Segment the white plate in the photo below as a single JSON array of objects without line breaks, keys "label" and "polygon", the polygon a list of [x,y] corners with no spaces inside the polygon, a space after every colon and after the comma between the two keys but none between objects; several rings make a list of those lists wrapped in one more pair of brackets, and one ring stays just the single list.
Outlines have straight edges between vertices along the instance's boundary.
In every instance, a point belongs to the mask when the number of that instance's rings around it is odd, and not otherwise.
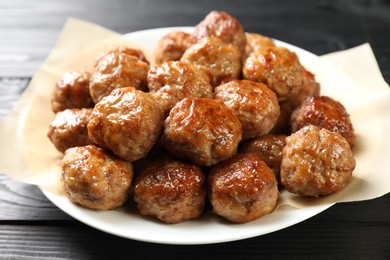
[{"label": "white plate", "polygon": [[[144,217],[140,215],[134,210],[128,210],[96,211],[87,209],[74,205],[66,197],[41,189],[46,197],[62,210],[71,216],[86,224],[95,228],[114,235],[126,238],[143,241],[167,244],[204,244],[224,242],[238,240],[262,235],[288,227],[305,220],[331,207],[334,203],[310,206],[303,208],[296,208],[289,206],[281,206],[272,213],[252,222],[244,224],[231,224],[224,221],[208,212],[198,220],[190,221],[178,224],[165,224],[148,217]],[[125,35],[127,38],[145,48],[145,50],[153,51],[157,40],[170,31],[175,30],[181,30],[190,31],[191,27],[175,27],[171,28],[164,28],[139,31]],[[302,63],[310,70],[316,73],[321,71],[323,65],[319,58],[315,55],[299,48],[279,41],[276,41],[278,45],[287,47],[297,53]],[[330,96],[336,96],[339,100],[348,96],[350,93],[348,88],[336,92],[328,90],[326,84],[322,84],[322,89],[323,93],[331,92]],[[344,77],[341,72],[334,69],[330,72],[337,77]],[[282,191],[281,197],[285,196],[286,191]],[[330,70],[327,66],[326,70]]]}]

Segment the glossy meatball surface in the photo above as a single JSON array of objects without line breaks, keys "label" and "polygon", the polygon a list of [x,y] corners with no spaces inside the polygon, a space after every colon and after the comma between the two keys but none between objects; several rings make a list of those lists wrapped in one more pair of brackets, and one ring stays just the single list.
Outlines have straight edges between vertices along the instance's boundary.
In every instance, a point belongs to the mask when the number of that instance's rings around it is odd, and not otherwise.
[{"label": "glossy meatball surface", "polygon": [[164,144],[167,150],[175,156],[188,159],[196,164],[203,166],[209,166],[228,158],[235,154],[238,145],[242,137],[242,127],[240,122],[232,110],[227,107],[224,103],[218,100],[206,98],[185,98],[174,106],[165,122],[163,138]]},{"label": "glossy meatball surface", "polygon": [[146,215],[150,215],[157,218],[166,223],[178,223],[184,221],[198,218],[202,215],[206,194],[206,190],[204,185],[205,181],[205,177],[199,167],[194,165],[176,160],[168,159],[159,159],[145,164],[135,179],[134,194],[134,199],[141,214]]},{"label": "glossy meatball surface", "polygon": [[339,134],[313,125],[309,125],[302,128],[297,132],[286,138],[286,145],[283,149],[283,156],[281,164],[281,184],[290,192],[305,196],[318,197],[342,190],[348,183],[351,178],[356,163],[352,152],[346,140]]},{"label": "glossy meatball surface", "polygon": [[264,48],[269,47],[274,47],[276,46],[273,40],[273,39],[270,38],[260,34],[254,33],[246,33],[246,39],[245,58],[246,58],[253,52],[257,52]]},{"label": "glossy meatball surface", "polygon": [[97,66],[102,59],[106,56],[113,53],[123,53],[134,56],[140,60],[149,64],[149,62],[146,57],[142,50],[128,47],[124,46],[118,46],[120,47],[113,48],[111,49],[106,52],[101,53],[96,59],[95,62],[95,66]]},{"label": "glossy meatball surface", "polygon": [[214,87],[232,80],[240,78],[242,65],[241,62],[241,54],[239,50],[235,45],[226,43],[215,37],[205,37],[189,48],[182,56],[181,60],[192,64],[198,68],[204,70],[209,76],[211,85]]},{"label": "glossy meatball surface", "polygon": [[56,113],[63,110],[71,108],[89,108],[94,106],[94,103],[90,95],[89,91],[90,73],[86,71],[76,71],[65,73],[63,77],[56,84],[53,92],[51,98],[52,110]]},{"label": "glossy meatball surface", "polygon": [[211,11],[195,28],[193,34],[194,40],[199,40],[205,37],[211,36],[220,38],[223,42],[235,44],[239,49],[242,54],[244,53],[246,44],[246,39],[244,30],[242,26],[237,19],[233,17],[227,13],[222,11]]},{"label": "glossy meatball surface", "polygon": [[181,58],[184,53],[194,42],[192,35],[188,33],[179,31],[174,31],[167,34],[160,39],[157,43],[155,51],[155,58],[156,64],[160,64],[169,61],[177,61]]},{"label": "glossy meatball surface", "polygon": [[307,98],[293,113],[291,117],[291,123],[292,131],[294,132],[307,125],[315,125],[340,134],[346,139],[351,147],[354,147],[355,139],[354,129],[350,117],[345,108],[341,103],[327,96],[317,96],[315,97]]},{"label": "glossy meatball surface", "polygon": [[179,101],[187,97],[194,97],[212,98],[212,88],[209,82],[209,79],[206,73],[189,63],[180,61],[170,61],[153,67],[149,70],[147,79],[148,81],[148,86],[151,95],[156,101],[163,112],[167,116],[171,108]]},{"label": "glossy meatball surface", "polygon": [[245,153],[254,153],[258,154],[263,161],[267,164],[267,166],[271,168],[275,175],[277,180],[280,181],[280,166],[282,158],[282,151],[286,143],[285,144],[286,135],[275,135],[269,134],[271,135],[265,135],[261,137],[256,138],[247,142],[241,147],[240,152]]},{"label": "glossy meatball surface", "polygon": [[92,144],[92,142],[88,136],[87,126],[92,116],[92,108],[86,109],[67,109],[63,111],[57,113],[55,119],[50,123],[49,130],[47,135],[58,151],[63,153],[69,148],[78,146],[82,146]]},{"label": "glossy meatball surface", "polygon": [[163,124],[163,116],[157,104],[149,94],[133,88],[120,88],[114,90],[111,94],[98,103],[93,110],[92,117],[88,125],[88,133],[90,138],[97,144],[110,150],[124,160],[133,161],[146,156],[149,151],[159,138]]},{"label": "glossy meatball surface", "polygon": [[257,52],[251,53],[244,63],[243,70],[243,75],[245,79],[264,83],[276,93],[279,101],[286,100],[296,95],[303,85],[304,75],[304,67],[300,64],[298,56],[293,52],[283,47],[269,47],[261,49]]},{"label": "glossy meatball surface", "polygon": [[258,154],[250,153],[246,154],[238,154],[231,158],[216,165],[211,168],[207,181],[209,190],[208,195],[215,213],[234,223],[243,223],[251,221],[261,217],[273,211],[276,205],[279,194],[275,176],[271,169],[263,162]]},{"label": "glossy meatball surface", "polygon": [[121,160],[109,154],[102,149],[92,145],[71,148],[66,151],[61,164],[62,170],[62,182],[64,190],[71,201],[84,207],[99,210],[107,210],[116,208],[120,206],[126,201],[132,180],[133,174],[132,164]]},{"label": "glossy meatball surface", "polygon": [[280,109],[278,103],[275,93],[264,84],[246,80],[234,80],[216,87],[214,94],[215,98],[221,100],[227,106],[235,112],[241,123],[243,128],[243,139],[253,138],[267,134],[273,127],[277,121],[280,113]]},{"label": "glossy meatball surface", "polygon": [[108,96],[114,89],[126,87],[132,87],[136,89],[145,90],[147,85],[146,79],[149,66],[146,62],[142,61],[137,57],[118,50],[114,50],[101,58],[96,65],[91,76],[89,88],[90,88],[90,93],[95,103],[97,103],[103,99],[103,97]]}]

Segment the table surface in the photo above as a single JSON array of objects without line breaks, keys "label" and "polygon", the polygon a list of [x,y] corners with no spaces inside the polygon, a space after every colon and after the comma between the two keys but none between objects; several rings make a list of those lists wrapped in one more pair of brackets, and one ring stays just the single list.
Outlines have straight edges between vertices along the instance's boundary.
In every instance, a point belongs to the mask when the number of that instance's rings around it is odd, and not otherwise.
[{"label": "table surface", "polygon": [[[390,1],[335,1],[290,1],[286,0],[270,1],[243,0],[239,1],[171,0],[166,1],[116,0],[55,0],[51,1],[35,0],[1,0],[0,5],[0,118],[4,117],[16,102],[34,74],[50,52],[67,18],[71,16],[93,22],[121,33],[125,33],[143,29],[173,26],[194,26],[210,11],[216,9],[225,10],[239,19],[247,31],[257,32],[298,46],[319,55],[352,47],[367,42],[371,44],[385,80],[390,83]],[[82,259],[116,258],[149,259],[171,258],[184,259],[257,259],[261,258],[282,259],[298,258],[303,259],[390,259],[390,195],[364,202],[338,204],[310,219],[285,229],[262,236],[235,242],[207,245],[183,246],[153,244],[119,238],[94,229],[68,216],[47,200],[37,187],[16,181],[0,173],[0,259],[16,258],[37,259],[51,258]]]}]

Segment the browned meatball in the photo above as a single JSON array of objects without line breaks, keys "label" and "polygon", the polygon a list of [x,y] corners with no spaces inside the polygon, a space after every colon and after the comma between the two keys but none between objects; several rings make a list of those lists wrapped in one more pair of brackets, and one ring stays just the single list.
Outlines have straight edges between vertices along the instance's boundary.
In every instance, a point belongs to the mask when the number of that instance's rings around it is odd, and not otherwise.
[{"label": "browned meatball", "polygon": [[78,146],[82,146],[92,144],[92,142],[88,136],[87,125],[90,120],[92,116],[92,108],[86,109],[67,109],[56,114],[55,119],[51,122],[47,136],[55,146],[57,150],[63,153],[69,148]]},{"label": "browned meatball", "polygon": [[64,110],[70,108],[89,108],[95,106],[90,95],[89,91],[90,73],[86,71],[76,71],[74,72],[69,72],[65,73],[61,80],[57,82],[54,90],[51,97],[52,110],[56,113]]},{"label": "browned meatball", "polygon": [[307,125],[315,125],[340,134],[347,140],[352,149],[354,145],[355,139],[354,129],[348,113],[343,105],[329,97],[325,96],[317,96],[315,97],[307,98],[293,113],[291,117],[291,123],[292,131],[295,132]]},{"label": "browned meatball", "polygon": [[185,51],[181,59],[183,61],[191,63],[195,66],[205,71],[209,76],[211,85],[214,87],[226,82],[239,78],[241,74],[241,54],[238,48],[234,45],[225,43],[218,38],[214,37],[205,37]]},{"label": "browned meatball", "polygon": [[243,56],[247,57],[253,52],[257,52],[263,48],[276,46],[274,42],[271,38],[255,33],[246,33],[246,42],[245,55]]},{"label": "browned meatball", "polygon": [[270,132],[272,134],[283,134],[290,135],[291,131],[290,122],[291,115],[294,109],[289,101],[282,101],[284,102],[279,102],[280,112],[280,114],[276,123]]},{"label": "browned meatball", "polygon": [[192,35],[188,33],[179,31],[173,31],[162,37],[157,43],[155,50],[155,56],[156,64],[163,63],[169,61],[176,61],[180,59],[184,53],[194,42]]},{"label": "browned meatball", "polygon": [[228,158],[235,154],[238,145],[242,137],[242,127],[240,122],[231,109],[218,100],[206,98],[185,98],[174,106],[165,122],[165,127],[163,136],[164,144],[167,150],[177,157],[187,158],[196,164],[203,166],[209,166]]},{"label": "browned meatball", "polygon": [[189,63],[180,61],[170,61],[153,67],[149,70],[147,80],[148,78],[148,87],[152,96],[156,101],[163,112],[167,116],[171,108],[179,101],[187,97],[199,97],[212,98],[212,88],[209,82],[209,79],[206,73]]},{"label": "browned meatball", "polygon": [[355,160],[352,152],[346,140],[340,135],[323,128],[322,129],[314,125],[310,125],[300,129],[299,131],[286,138],[286,145],[283,149],[283,156],[281,164],[281,184],[290,192],[306,196],[317,197],[339,191],[345,187],[351,178],[355,165]]},{"label": "browned meatball", "polygon": [[116,50],[102,57],[98,62],[91,76],[90,85],[90,93],[95,103],[98,103],[104,97],[110,94],[114,89],[126,87],[131,87],[142,90],[145,90],[147,85],[147,73],[149,69],[149,65],[147,63],[140,60],[135,56]]},{"label": "browned meatball", "polygon": [[196,26],[193,33],[193,37],[197,40],[207,37],[212,36],[220,38],[223,42],[235,44],[243,55],[245,51],[246,39],[244,29],[237,19],[233,17],[225,12],[221,11],[212,11]]},{"label": "browned meatball", "polygon": [[61,164],[62,170],[62,182],[64,190],[72,202],[87,208],[102,210],[107,210],[116,208],[120,206],[126,201],[132,180],[133,174],[132,164],[121,160],[109,154],[102,149],[92,145],[71,148],[66,151]]},{"label": "browned meatball", "polygon": [[107,148],[124,160],[133,161],[144,157],[156,142],[160,135],[163,124],[163,116],[157,104],[149,94],[133,88],[120,88],[115,90],[96,105],[93,111],[91,120],[88,125],[88,132],[89,136],[95,143]]},{"label": "browned meatball", "polygon": [[141,214],[144,215],[150,215],[157,218],[166,223],[177,223],[198,218],[202,215],[206,195],[205,182],[205,178],[200,168],[194,165],[178,161],[165,159],[150,162],[145,165],[137,176],[134,183],[134,199]]},{"label": "browned meatball", "polygon": [[256,138],[247,142],[241,147],[240,152],[247,153],[254,153],[259,154],[261,159],[267,164],[267,166],[271,168],[275,175],[277,180],[280,181],[280,166],[282,158],[282,150],[285,145],[285,140],[287,136],[285,135],[267,135],[260,137]]},{"label": "browned meatball", "polygon": [[229,108],[233,110],[241,122],[243,129],[243,139],[253,138],[267,134],[274,126],[280,114],[280,110],[275,93],[264,84],[246,80],[234,80],[219,86],[215,88],[215,98],[224,102]]},{"label": "browned meatball", "polygon": [[294,109],[301,105],[303,101],[309,97],[318,96],[320,95],[320,85],[315,79],[315,75],[309,71],[305,69],[304,74],[304,79],[302,88],[299,91],[296,96],[292,98],[288,101]]},{"label": "browned meatball", "polygon": [[234,223],[245,223],[259,218],[273,211],[276,205],[279,193],[275,176],[271,169],[263,162],[258,154],[250,153],[245,154],[238,154],[231,158],[216,165],[211,168],[207,181],[209,190],[208,195],[215,213]]},{"label": "browned meatball", "polygon": [[95,63],[95,68],[99,63],[106,55],[111,54],[116,52],[121,53],[125,53],[136,57],[140,60],[149,64],[149,62],[144,54],[141,50],[128,47],[124,46],[120,46],[109,50],[109,51],[102,53],[96,58]]},{"label": "browned meatball", "polygon": [[243,75],[245,79],[251,80],[264,83],[272,89],[276,94],[279,101],[286,100],[296,95],[303,85],[304,73],[304,67],[300,64],[298,56],[294,53],[283,47],[269,47],[260,49],[260,50],[249,55],[244,64],[243,71]]}]

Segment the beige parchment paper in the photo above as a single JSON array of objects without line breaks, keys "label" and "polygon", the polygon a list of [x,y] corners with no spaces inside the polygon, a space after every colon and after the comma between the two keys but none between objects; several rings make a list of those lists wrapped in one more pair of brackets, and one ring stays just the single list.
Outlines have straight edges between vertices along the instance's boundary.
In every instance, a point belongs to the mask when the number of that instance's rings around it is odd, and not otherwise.
[{"label": "beige parchment paper", "polygon": [[[59,185],[60,165],[62,154],[57,151],[46,136],[48,126],[55,116],[51,110],[50,97],[54,85],[66,71],[81,70],[90,70],[97,54],[116,46],[127,46],[143,49],[149,61],[153,60],[153,50],[148,50],[131,42],[121,35],[94,24],[70,18],[65,25],[61,34],[55,46],[45,62],[41,66],[18,103],[0,125],[0,171],[17,180],[28,183],[38,185],[45,189],[55,192],[62,192]],[[390,118],[387,114],[390,110],[390,92],[389,87],[383,79],[373,53],[368,43],[351,49],[322,56],[320,66],[309,67],[317,76],[318,82],[328,82],[322,93],[334,97],[343,103],[351,115],[357,135],[357,144],[354,152],[357,162],[352,181],[343,191],[320,199],[308,199],[293,195],[285,191],[281,193],[279,206],[286,205],[301,207],[312,205],[372,199],[384,195],[390,191],[390,142],[386,135],[390,129]],[[338,95],[332,85],[348,88],[347,94]],[[328,68],[332,73],[321,73]],[[339,73],[334,73],[335,67]]]}]

